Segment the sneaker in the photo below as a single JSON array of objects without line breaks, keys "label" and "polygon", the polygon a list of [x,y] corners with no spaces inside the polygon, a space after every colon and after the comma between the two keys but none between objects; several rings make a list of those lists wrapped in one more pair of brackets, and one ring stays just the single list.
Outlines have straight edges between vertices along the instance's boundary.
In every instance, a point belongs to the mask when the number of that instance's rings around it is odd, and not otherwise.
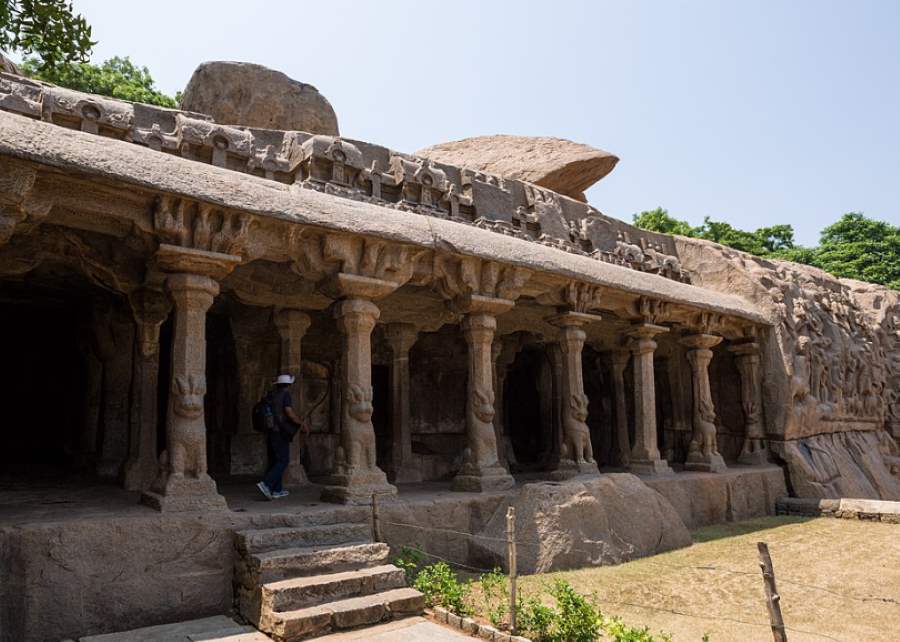
[{"label": "sneaker", "polygon": [[289,491],[287,490],[284,490],[280,491],[272,492],[271,494],[273,498],[281,498],[285,497],[289,495]]},{"label": "sneaker", "polygon": [[265,496],[267,500],[273,500],[273,495],[268,487],[265,482],[261,481],[256,485],[260,492]]}]

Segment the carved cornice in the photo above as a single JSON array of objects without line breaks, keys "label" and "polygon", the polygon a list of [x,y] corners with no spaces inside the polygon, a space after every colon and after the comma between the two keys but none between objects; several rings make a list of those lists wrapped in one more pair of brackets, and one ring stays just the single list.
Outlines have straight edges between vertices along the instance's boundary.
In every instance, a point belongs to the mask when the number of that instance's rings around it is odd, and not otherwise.
[{"label": "carved cornice", "polygon": [[493,261],[487,261],[472,257],[459,257],[435,252],[434,256],[433,273],[433,287],[444,299],[451,300],[474,296],[515,301],[521,294],[522,289],[532,274],[531,270],[515,266],[506,266]]},{"label": "carved cornice", "polygon": [[156,201],[153,212],[153,223],[155,232],[163,244],[213,253],[250,258],[248,248],[251,229],[254,225],[254,217],[248,214],[225,210],[206,203],[199,203],[186,199],[163,195]]},{"label": "carved cornice", "polygon": [[581,313],[588,313],[601,308],[604,290],[601,286],[571,281],[560,287],[551,289],[536,296],[538,302],[544,305],[553,305],[564,311],[569,311]]},{"label": "carved cornice", "polygon": [[48,214],[52,206],[51,200],[34,189],[38,174],[34,169],[15,164],[4,160],[0,165],[0,245],[7,243],[13,234],[25,227],[32,227],[40,223]]}]

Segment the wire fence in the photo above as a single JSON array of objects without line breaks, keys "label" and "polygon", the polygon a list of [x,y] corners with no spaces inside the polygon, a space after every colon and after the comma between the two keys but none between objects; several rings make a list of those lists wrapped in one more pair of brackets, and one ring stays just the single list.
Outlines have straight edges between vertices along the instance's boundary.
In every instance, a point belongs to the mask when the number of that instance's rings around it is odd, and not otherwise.
[{"label": "wire fence", "polygon": [[[377,536],[382,526],[389,526],[421,532],[445,534],[476,541],[541,549],[542,544],[513,538],[474,533],[454,529],[401,522],[380,518],[373,501],[373,524]],[[683,617],[714,621],[723,621],[747,626],[773,628],[773,622],[757,622],[721,615],[700,614],[659,605],[601,598],[601,603],[639,609]],[[900,599],[884,595],[860,595],[846,592],[778,575],[778,583],[825,593],[844,600],[900,606]],[[614,561],[639,561],[644,564],[680,571],[697,571],[707,573],[715,573],[754,578],[757,583],[761,577],[760,569],[751,571],[712,565],[696,565],[674,564],[645,558]],[[497,567],[487,568],[461,562],[429,551],[417,545],[408,545],[404,547],[425,557],[441,561],[452,567],[471,573],[482,574],[496,571]],[[813,636],[822,639],[843,642],[838,638],[821,632],[802,629],[782,624],[783,631]],[[602,563],[602,553],[596,550],[589,550],[575,546],[567,549],[572,552],[582,553],[598,565]],[[775,600],[780,600],[780,596],[775,596]],[[493,552],[502,557],[498,551]]]}]

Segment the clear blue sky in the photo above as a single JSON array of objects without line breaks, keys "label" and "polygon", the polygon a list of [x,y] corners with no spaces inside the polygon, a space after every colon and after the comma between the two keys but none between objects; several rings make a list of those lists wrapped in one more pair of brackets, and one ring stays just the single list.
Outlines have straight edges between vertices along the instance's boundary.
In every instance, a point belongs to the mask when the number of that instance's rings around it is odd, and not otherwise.
[{"label": "clear blue sky", "polygon": [[582,1],[299,1],[286,2],[74,0],[94,28],[96,61],[121,54],[149,67],[163,91],[181,90],[198,62],[215,59],[252,61],[270,66],[317,87],[335,106],[342,134],[410,152],[441,141],[495,133],[560,136],[609,150],[622,158],[616,170],[587,193],[590,201],[607,214],[628,220],[633,212],[662,206],[697,225],[707,214],[746,228],[782,223],[793,223],[799,242],[816,243],[820,229],[851,209],[900,225],[900,2],[894,1]]}]

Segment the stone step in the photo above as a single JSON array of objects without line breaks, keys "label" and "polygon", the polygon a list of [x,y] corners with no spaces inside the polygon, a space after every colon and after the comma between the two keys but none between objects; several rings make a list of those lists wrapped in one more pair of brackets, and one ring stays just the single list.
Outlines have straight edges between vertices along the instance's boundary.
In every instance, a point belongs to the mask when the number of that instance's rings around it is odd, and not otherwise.
[{"label": "stone step", "polygon": [[214,616],[200,619],[154,626],[121,632],[80,638],[80,642],[186,642],[203,640],[211,642],[220,640],[230,642],[266,642],[272,639],[249,626],[239,624],[227,616]]},{"label": "stone step", "polygon": [[238,560],[236,567],[240,583],[247,588],[254,588],[260,585],[288,578],[346,571],[384,564],[389,556],[389,547],[383,543],[361,542],[353,542],[338,546],[317,546],[295,547],[253,554],[246,558]]},{"label": "stone step", "polygon": [[297,610],[328,602],[367,595],[405,587],[405,573],[395,566],[388,564],[359,570],[296,578],[266,584],[261,587],[262,608],[275,612],[283,612]]},{"label": "stone step", "polygon": [[311,526],[252,529],[235,532],[235,544],[238,551],[243,554],[264,552],[282,548],[327,545],[334,545],[371,540],[371,529],[368,523],[351,524],[344,523]]},{"label": "stone step", "polygon": [[339,630],[375,624],[384,620],[419,614],[423,611],[425,602],[422,594],[414,589],[400,588],[365,596],[346,599],[297,610],[278,613],[265,613],[260,628],[282,642],[293,642]]}]

